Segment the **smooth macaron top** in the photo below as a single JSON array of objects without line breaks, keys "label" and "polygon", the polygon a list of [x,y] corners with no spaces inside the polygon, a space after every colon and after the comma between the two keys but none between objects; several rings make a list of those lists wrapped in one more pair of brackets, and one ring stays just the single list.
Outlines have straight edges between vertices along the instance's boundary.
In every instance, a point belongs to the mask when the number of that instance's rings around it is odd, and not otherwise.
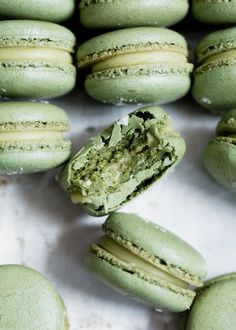
[{"label": "smooth macaron top", "polygon": [[154,27],[144,27],[140,28],[132,28],[113,31],[93,38],[82,44],[79,48],[77,53],[78,67],[81,68],[86,67],[100,61],[115,55],[153,50],[171,50],[175,52],[181,53],[187,56],[188,53],[186,39],[178,33],[169,29]]},{"label": "smooth macaron top", "polygon": [[54,105],[45,103],[27,102],[0,102],[0,131],[17,131],[34,129],[35,130],[52,130],[65,131],[69,129],[68,119],[67,115],[64,110]]},{"label": "smooth macaron top", "polygon": [[231,274],[227,274],[208,281],[205,283],[204,287],[197,291],[197,296],[185,323],[185,330],[207,330],[212,329],[216,330],[231,329],[235,329],[236,319],[236,272]]},{"label": "smooth macaron top", "polygon": [[22,0],[18,1],[8,0],[0,0],[0,15],[5,17],[12,18],[31,19],[47,21],[58,22],[68,19],[73,14],[75,6],[75,0],[36,0],[38,1],[32,0]]},{"label": "smooth macaron top", "polygon": [[216,130],[217,135],[222,136],[226,136],[235,135],[236,138],[236,109],[232,109],[225,113],[218,124]]},{"label": "smooth macaron top", "polygon": [[54,23],[37,21],[31,20],[7,20],[3,21],[0,21],[0,50],[4,47],[36,47],[34,46],[55,48],[68,51],[73,52],[76,40],[74,35],[71,31],[64,27]]},{"label": "smooth macaron top", "polygon": [[121,244],[135,252],[135,247],[152,263],[158,263],[158,266],[170,273],[182,279],[188,279],[189,283],[201,286],[202,284],[202,280],[207,274],[206,262],[200,254],[190,245],[181,239],[165,229],[153,223],[146,221],[134,214],[118,213],[112,213],[103,225],[103,231],[118,242],[121,241]]},{"label": "smooth macaron top", "polygon": [[48,329],[53,330],[69,330],[67,320],[65,307],[63,301],[50,282],[43,276],[34,270],[18,265],[4,265],[0,267],[0,311],[1,309],[0,326],[1,329],[12,329],[23,330],[28,329],[37,330],[44,330]]},{"label": "smooth macaron top", "polygon": [[232,27],[232,28],[225,29],[218,31],[213,32],[209,34],[204,38],[202,40],[197,46],[196,51],[196,57],[197,63],[201,63],[203,62],[211,56],[220,54],[231,50],[235,50],[236,48],[236,27]]}]

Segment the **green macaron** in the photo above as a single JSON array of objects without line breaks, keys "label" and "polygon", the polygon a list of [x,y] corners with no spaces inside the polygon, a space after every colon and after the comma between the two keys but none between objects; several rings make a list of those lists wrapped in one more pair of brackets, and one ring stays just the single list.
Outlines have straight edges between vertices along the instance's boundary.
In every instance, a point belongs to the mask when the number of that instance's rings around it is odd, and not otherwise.
[{"label": "green macaron", "polygon": [[197,291],[197,296],[193,304],[190,312],[184,316],[184,330],[222,330],[235,329],[236,321],[236,273],[231,273],[210,280],[205,283],[204,287]]},{"label": "green macaron", "polygon": [[31,19],[36,20],[40,20],[54,22],[59,22],[67,19],[71,17],[74,11],[75,4],[75,0],[62,0],[64,1],[57,0],[22,0],[18,1],[6,0],[0,0],[0,15],[8,18]]},{"label": "green macaron", "polygon": [[44,171],[60,165],[66,161],[70,155],[71,145],[70,140],[64,138],[63,132],[68,130],[68,119],[66,113],[62,109],[50,104],[30,102],[0,102],[0,174],[3,175],[29,173]]},{"label": "green macaron", "polygon": [[173,25],[182,20],[187,14],[189,7],[188,0],[175,0],[174,2],[171,0],[117,0],[110,1],[96,0],[98,1],[90,0],[80,0],[80,18],[81,22],[85,27],[94,29],[103,28],[116,28],[127,27],[150,26],[158,26],[160,27]]},{"label": "green macaron", "polygon": [[192,13],[195,18],[200,21],[206,23],[215,25],[220,24],[235,24],[236,22],[236,0],[193,0],[192,3]]},{"label": "green macaron", "polygon": [[0,309],[1,313],[0,322],[0,330],[24,330],[28,329],[33,330],[69,330],[69,324],[64,304],[60,296],[50,282],[41,274],[29,268],[18,265],[2,265],[0,268]]},{"label": "green macaron", "polygon": [[76,76],[76,70],[74,66],[71,54],[75,45],[75,37],[71,31],[59,25],[52,23],[38,21],[20,20],[8,20],[4,21],[0,21],[0,96],[4,97],[43,98],[50,98],[63,95],[72,90],[75,84]]},{"label": "green macaron", "polygon": [[124,294],[132,297],[139,301],[151,306],[156,309],[161,309],[179,312],[189,309],[195,296],[194,291],[188,285],[203,286],[203,279],[207,274],[205,261],[199,253],[191,246],[181,239],[165,229],[155,224],[142,219],[135,214],[113,213],[108,217],[103,226],[104,236],[100,238],[99,242],[90,246],[89,253],[86,260],[89,269],[99,278],[113,288]]},{"label": "green macaron", "polygon": [[198,45],[196,49],[196,68],[194,74],[193,95],[196,101],[203,107],[214,113],[221,113],[236,107],[236,92],[235,94],[236,86],[236,27],[234,27],[211,33],[204,38]]},{"label": "green macaron", "polygon": [[71,159],[59,176],[59,180],[62,187],[70,196],[73,203],[78,203],[83,204],[92,215],[99,216],[109,213],[117,209],[122,205],[132,199],[146,189],[153,183],[158,180],[178,163],[183,157],[185,150],[185,143],[181,136],[173,130],[170,119],[166,113],[159,107],[146,107],[138,110],[122,118],[93,138]]},{"label": "green macaron", "polygon": [[236,108],[235,110],[228,111],[222,118],[218,125],[216,130],[217,134],[216,138],[208,144],[204,152],[203,159],[205,167],[212,177],[223,186],[236,194]]},{"label": "green macaron", "polygon": [[86,77],[85,84],[85,88],[89,95],[95,99],[107,103],[120,103],[124,102],[141,103],[145,103],[156,102],[160,104],[174,101],[184,96],[188,91],[190,87],[190,74],[194,66],[186,61],[188,53],[186,40],[178,33],[168,29],[155,27],[143,27],[141,28],[132,28],[113,31],[93,38],[82,44],[77,51],[78,69],[91,68],[91,73]]}]

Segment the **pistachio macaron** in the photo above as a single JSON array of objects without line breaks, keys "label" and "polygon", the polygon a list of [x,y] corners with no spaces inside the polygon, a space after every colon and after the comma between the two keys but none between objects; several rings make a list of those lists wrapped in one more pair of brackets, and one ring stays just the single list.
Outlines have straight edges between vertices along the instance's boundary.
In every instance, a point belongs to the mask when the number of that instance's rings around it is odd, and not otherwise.
[{"label": "pistachio macaron", "polygon": [[158,26],[160,27],[173,25],[182,20],[187,14],[189,7],[188,0],[175,0],[174,2],[171,0],[119,0],[107,1],[99,0],[95,1],[91,0],[80,0],[80,20],[83,25],[88,28],[98,29],[103,28],[104,29],[145,26]]},{"label": "pistachio macaron", "polygon": [[218,330],[231,329],[235,329],[236,321],[236,273],[230,273],[232,274],[227,274],[217,277],[206,282],[204,286],[197,291],[197,296],[192,306],[191,311],[184,316],[183,327],[184,330],[207,330],[211,329]]},{"label": "pistachio macaron", "polygon": [[0,265],[0,308],[1,312],[0,323],[0,329],[5,330],[24,330],[28,329],[33,330],[44,330],[48,329],[53,330],[69,330],[69,324],[64,303],[56,290],[53,286],[44,276],[32,269],[18,265]]},{"label": "pistachio macaron", "polygon": [[193,0],[192,3],[192,13],[195,18],[200,21],[206,23],[215,25],[219,24],[217,25],[223,24],[221,25],[230,24],[235,24],[236,22],[236,1],[234,0]]},{"label": "pistachio macaron", "polygon": [[235,94],[236,86],[236,27],[235,27],[213,32],[206,36],[198,45],[196,49],[196,68],[194,72],[193,96],[200,105],[214,113],[222,113],[235,107],[236,107],[236,92]]},{"label": "pistachio macaron", "polygon": [[0,96],[12,98],[50,98],[63,95],[72,90],[75,84],[76,78],[76,70],[74,66],[71,54],[73,53],[75,44],[75,37],[71,31],[64,27],[53,23],[29,20],[7,20],[5,21],[0,21]]},{"label": "pistachio macaron", "polygon": [[90,246],[88,255],[86,261],[88,267],[97,277],[116,290],[156,309],[161,309],[179,312],[189,309],[195,296],[194,291],[188,285],[203,286],[203,280],[207,274],[206,263],[202,256],[191,246],[181,239],[165,229],[153,223],[146,221],[134,214],[118,213],[113,213],[108,217],[103,226],[104,236],[100,238],[99,242]]},{"label": "pistachio macaron", "polygon": [[122,118],[93,138],[71,159],[59,176],[59,181],[62,187],[69,195],[73,203],[79,204],[83,204],[92,215],[99,216],[112,212],[141,193],[175,166],[182,158],[185,152],[185,143],[181,136],[173,130],[169,116],[159,107],[147,107],[138,110]]},{"label": "pistachio macaron", "polygon": [[0,0],[0,15],[7,18],[28,19],[47,21],[54,22],[60,22],[65,20],[71,17],[74,11],[75,4],[75,0],[36,0],[38,1],[32,0],[21,0],[17,1],[9,0]]},{"label": "pistachio macaron", "polygon": [[29,102],[0,102],[0,174],[4,175],[39,172],[45,171],[63,164],[70,156],[71,144],[70,140],[64,138],[63,132],[68,130],[69,126],[67,116],[64,110],[53,105],[43,103]]},{"label": "pistachio macaron", "polygon": [[174,101],[184,96],[189,90],[191,82],[190,77],[193,67],[187,60],[188,53],[186,41],[183,36],[169,29],[154,27],[143,27],[141,28],[131,28],[114,31],[95,37],[80,45],[77,54],[78,68],[81,69],[91,68],[91,73],[87,75],[85,82],[85,88],[88,94],[95,99],[107,103],[118,103],[122,102],[143,103],[157,102],[158,104]]},{"label": "pistachio macaron", "polygon": [[217,137],[207,145],[204,152],[203,159],[205,167],[212,177],[219,183],[224,187],[235,193],[236,193],[236,109],[229,111],[223,116],[216,129]]}]

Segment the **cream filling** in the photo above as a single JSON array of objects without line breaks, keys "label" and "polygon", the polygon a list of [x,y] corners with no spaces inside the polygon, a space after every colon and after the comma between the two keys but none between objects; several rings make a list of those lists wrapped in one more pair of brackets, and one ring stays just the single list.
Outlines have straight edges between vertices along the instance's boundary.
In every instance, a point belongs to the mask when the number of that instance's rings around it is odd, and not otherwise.
[{"label": "cream filling", "polygon": [[236,59],[236,50],[228,50],[230,51],[222,52],[222,53],[211,56],[202,63],[204,64],[208,64],[208,63],[222,60],[229,59]]},{"label": "cream filling", "polygon": [[189,284],[182,280],[164,271],[157,266],[152,265],[152,264],[138,256],[134,254],[117,243],[112,239],[108,236],[104,236],[100,238],[99,245],[105,250],[116,257],[129,264],[131,264],[141,270],[151,275],[162,279],[168,282],[177,286],[185,289],[188,288]]},{"label": "cream filling", "polygon": [[18,131],[16,132],[0,132],[0,143],[5,142],[21,141],[36,140],[49,140],[47,139],[53,140],[57,140],[65,138],[62,132],[46,131],[21,131],[23,132]]},{"label": "cream filling", "polygon": [[97,63],[92,66],[92,72],[96,72],[117,67],[129,66],[132,65],[147,64],[170,63],[187,63],[187,57],[183,54],[171,51],[146,51],[141,52],[137,52],[128,54],[118,55],[107,59]]},{"label": "cream filling", "polygon": [[67,64],[71,64],[73,61],[71,54],[67,51],[65,50],[49,48],[37,47],[9,47],[7,48],[0,48],[0,61],[7,60],[11,60],[15,61],[22,60],[50,60],[59,62]]}]

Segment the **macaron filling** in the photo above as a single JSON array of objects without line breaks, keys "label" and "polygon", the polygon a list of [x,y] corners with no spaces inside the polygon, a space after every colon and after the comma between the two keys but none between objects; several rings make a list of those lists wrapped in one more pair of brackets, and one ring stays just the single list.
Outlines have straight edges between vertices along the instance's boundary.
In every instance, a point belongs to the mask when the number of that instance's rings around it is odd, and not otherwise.
[{"label": "macaron filling", "polygon": [[187,58],[184,54],[172,51],[158,51],[152,50],[154,51],[144,51],[136,52],[128,54],[123,54],[114,56],[97,63],[92,66],[92,72],[96,72],[100,71],[114,68],[119,67],[136,65],[147,64],[157,64],[164,63],[162,64],[177,63],[187,63]]},{"label": "macaron filling", "polygon": [[8,47],[6,48],[0,48],[0,61],[20,61],[24,60],[41,61],[54,61],[66,64],[72,64],[73,60],[71,55],[68,51],[61,49],[52,48],[36,47]]},{"label": "macaron filling", "polygon": [[108,236],[101,237],[98,245],[106,251],[112,255],[120,259],[124,262],[132,265],[136,268],[158,278],[160,278],[172,284],[185,289],[190,285],[186,282],[164,271],[159,267],[152,264],[143,258],[134,254]]},{"label": "macaron filling", "polygon": [[64,136],[62,132],[52,131],[40,131],[37,130],[33,131],[28,131],[20,132],[22,131],[8,132],[1,132],[0,130],[0,143],[3,142],[23,141],[39,140],[48,140],[46,139],[53,140],[59,140],[64,139]]},{"label": "macaron filling", "polygon": [[124,137],[116,144],[112,146],[106,145],[99,150],[91,150],[87,157],[86,163],[80,168],[73,167],[74,184],[71,188],[71,200],[75,203],[91,203],[96,201],[97,206],[105,204],[109,195],[113,195],[113,201],[109,202],[110,206],[115,207],[120,204],[122,199],[131,198],[144,188],[146,184],[150,184],[154,179],[155,176],[160,176],[170,167],[176,162],[175,148],[168,144],[166,144],[149,131],[136,130],[135,133]]}]

